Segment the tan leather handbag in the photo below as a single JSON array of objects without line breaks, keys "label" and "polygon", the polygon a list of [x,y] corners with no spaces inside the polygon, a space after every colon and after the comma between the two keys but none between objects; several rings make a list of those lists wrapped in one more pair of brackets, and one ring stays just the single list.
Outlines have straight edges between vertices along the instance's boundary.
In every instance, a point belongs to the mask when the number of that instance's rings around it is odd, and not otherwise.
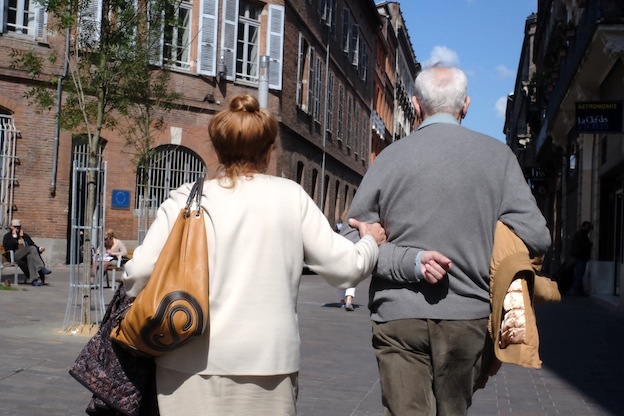
[{"label": "tan leather handbag", "polygon": [[[120,323],[112,330],[110,335],[113,340],[138,354],[157,357],[162,355],[185,344],[209,330],[209,289],[208,254],[204,215],[200,204],[203,186],[203,177],[200,177],[194,185],[188,198],[186,205],[181,211],[158,258],[152,274],[146,285],[129,307]],[[197,209],[191,209],[194,201]]]}]

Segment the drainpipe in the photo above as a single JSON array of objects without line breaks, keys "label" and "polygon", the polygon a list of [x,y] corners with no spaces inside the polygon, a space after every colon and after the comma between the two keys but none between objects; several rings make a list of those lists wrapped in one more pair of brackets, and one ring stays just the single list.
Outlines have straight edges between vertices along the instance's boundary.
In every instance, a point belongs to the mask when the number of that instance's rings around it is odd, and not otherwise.
[{"label": "drainpipe", "polygon": [[[63,73],[61,77],[59,77],[57,84],[57,99],[56,122],[54,145],[53,160],[50,189],[50,194],[53,198],[56,195],[57,181],[56,182],[58,167],[58,156],[60,136],[60,117],[62,94],[62,82],[67,77],[68,73],[70,42],[70,29],[66,28],[66,35],[65,52]],[[68,10],[71,11],[71,1],[68,6]]]}]

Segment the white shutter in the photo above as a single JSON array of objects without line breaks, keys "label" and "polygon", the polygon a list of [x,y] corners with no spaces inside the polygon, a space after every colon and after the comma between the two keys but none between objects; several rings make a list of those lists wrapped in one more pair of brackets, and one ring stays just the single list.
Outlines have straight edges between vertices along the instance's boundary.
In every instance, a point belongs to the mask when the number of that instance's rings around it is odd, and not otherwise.
[{"label": "white shutter", "polygon": [[37,4],[34,11],[35,19],[35,24],[34,37],[36,41],[45,42],[45,28],[47,21],[47,14],[43,5]]},{"label": "white shutter", "polygon": [[221,45],[221,53],[224,59],[226,74],[227,72],[226,79],[233,81],[235,80],[236,72],[236,53],[238,14],[238,0],[224,0],[223,5],[223,11]]},{"label": "white shutter", "polygon": [[283,46],[284,22],[284,6],[274,5],[269,5],[268,31],[267,40],[267,52],[270,58],[269,71],[269,88],[277,90],[281,90],[282,86]]},{"label": "white shutter", "polygon": [[163,40],[164,32],[164,11],[157,8],[153,7],[151,2],[148,2],[148,36],[149,58],[149,62],[153,65],[162,66],[164,61],[163,59],[164,39]]},{"label": "white shutter", "polygon": [[0,33],[5,33],[7,28],[8,5],[8,0],[0,0]]},{"label": "white shutter", "polygon": [[345,8],[343,11],[343,15],[342,36],[342,40],[343,52],[347,53],[349,52],[350,38],[350,29],[351,27],[349,19],[350,19],[350,14],[349,10]]},{"label": "white shutter", "polygon": [[301,107],[302,101],[302,89],[303,85],[302,84],[303,80],[302,73],[302,69],[305,63],[305,59],[303,55],[303,36],[301,32],[299,32],[298,52],[297,59],[297,77],[296,100],[296,104]]},{"label": "white shutter", "polygon": [[359,45],[360,41],[359,36],[359,25],[353,24],[351,28],[351,34],[349,54],[350,59],[353,66],[357,66],[358,64]]},{"label": "white shutter", "polygon": [[218,0],[201,0],[200,4],[201,10],[201,25],[198,36],[198,72],[210,76],[216,76],[217,34],[217,24]]},{"label": "white shutter", "polygon": [[102,6],[102,0],[85,0],[79,3],[81,8],[80,11],[80,42],[82,46],[88,47],[98,43],[100,39]]},{"label": "white shutter", "polygon": [[314,84],[315,76],[315,47],[309,47],[308,73],[308,87],[307,110],[307,114],[312,114],[314,106],[314,90],[315,82]]}]

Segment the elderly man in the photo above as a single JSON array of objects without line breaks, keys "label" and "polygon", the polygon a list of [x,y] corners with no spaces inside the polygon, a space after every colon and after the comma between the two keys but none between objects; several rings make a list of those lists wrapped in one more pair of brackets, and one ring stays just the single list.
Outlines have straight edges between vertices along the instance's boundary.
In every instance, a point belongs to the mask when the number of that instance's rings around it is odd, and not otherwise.
[{"label": "elderly man", "polygon": [[40,254],[44,252],[45,248],[37,246],[29,235],[24,232],[22,228],[22,221],[14,218],[11,222],[10,231],[6,233],[3,239],[3,245],[6,252],[4,256],[9,256],[8,251],[14,251],[14,256],[15,260],[26,275],[26,282],[34,276],[38,276],[32,283],[33,286],[40,286],[45,283],[45,276],[51,273],[45,266]]},{"label": "elderly man", "polygon": [[[380,257],[370,285],[369,300],[373,330],[373,344],[378,363],[383,403],[386,415],[464,416],[471,403],[486,337],[489,312],[489,270],[496,223],[500,220],[511,228],[524,242],[533,254],[543,254],[550,246],[550,233],[513,153],[503,142],[460,126],[470,104],[465,73],[455,67],[432,67],[424,69],[416,78],[414,106],[421,123],[417,131],[387,147],[370,167],[359,187],[347,215],[365,222],[380,222],[386,230],[388,243],[380,246]],[[360,238],[357,230],[345,224],[340,232],[352,240]],[[449,258],[431,259],[424,250],[436,250]]]}]

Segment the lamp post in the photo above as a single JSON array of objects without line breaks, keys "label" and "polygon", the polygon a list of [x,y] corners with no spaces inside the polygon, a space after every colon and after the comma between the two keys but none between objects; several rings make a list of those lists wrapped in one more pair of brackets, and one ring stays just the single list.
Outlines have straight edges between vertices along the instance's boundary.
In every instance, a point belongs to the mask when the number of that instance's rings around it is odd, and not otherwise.
[{"label": "lamp post", "polygon": [[263,54],[260,58],[259,72],[258,91],[258,101],[261,108],[266,109],[268,106],[268,101],[269,69],[269,56]]}]

